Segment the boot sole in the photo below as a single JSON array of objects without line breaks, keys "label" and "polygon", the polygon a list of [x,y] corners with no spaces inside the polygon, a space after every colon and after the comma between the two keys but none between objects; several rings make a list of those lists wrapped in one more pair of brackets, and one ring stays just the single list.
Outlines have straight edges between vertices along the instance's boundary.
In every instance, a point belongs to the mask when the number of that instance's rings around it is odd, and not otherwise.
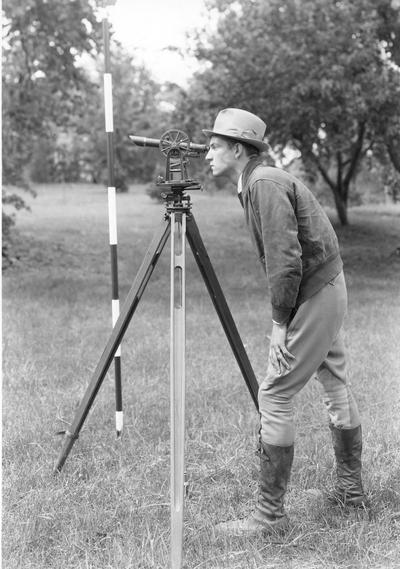
[{"label": "boot sole", "polygon": [[250,525],[244,519],[243,522],[239,521],[229,522],[224,522],[216,525],[214,529],[215,529],[216,534],[221,535],[247,536],[258,535],[266,535],[279,536],[287,532],[289,528],[289,524],[287,520],[273,524],[260,523],[256,525]]}]

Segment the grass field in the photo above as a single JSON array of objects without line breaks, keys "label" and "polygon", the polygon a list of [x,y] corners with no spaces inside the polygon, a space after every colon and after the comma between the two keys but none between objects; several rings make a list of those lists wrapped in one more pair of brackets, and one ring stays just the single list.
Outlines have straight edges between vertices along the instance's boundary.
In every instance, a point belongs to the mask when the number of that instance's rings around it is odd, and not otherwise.
[{"label": "grass field", "polygon": [[[164,251],[122,344],[125,428],[121,440],[115,437],[113,372],[108,375],[60,476],[51,475],[63,439],[55,434],[72,420],[109,335],[111,323],[109,251],[106,190],[97,186],[38,186],[38,197],[31,202],[32,212],[19,212],[19,261],[3,275],[3,569],[159,569],[169,567],[169,253]],[[400,257],[395,251],[400,245],[400,208],[379,206],[350,209],[351,226],[337,229],[342,248],[349,292],[349,311],[346,323],[346,338],[349,354],[349,372],[364,423],[364,482],[372,503],[371,519],[332,507],[313,490],[327,490],[333,483],[333,454],[318,385],[313,379],[296,399],[296,444],[292,479],[286,502],[292,529],[283,539],[215,538],[213,525],[251,510],[257,486],[256,434],[258,426],[256,412],[188,247],[187,264],[187,357],[186,466],[189,484],[185,516],[185,569],[252,569],[399,568],[400,550]],[[193,192],[194,214],[258,379],[263,378],[268,352],[266,336],[270,328],[270,310],[265,281],[256,261],[237,200],[222,192],[213,196]],[[118,221],[120,298],[124,299],[153,234],[163,216],[163,206],[149,199],[139,187],[118,197]]]}]

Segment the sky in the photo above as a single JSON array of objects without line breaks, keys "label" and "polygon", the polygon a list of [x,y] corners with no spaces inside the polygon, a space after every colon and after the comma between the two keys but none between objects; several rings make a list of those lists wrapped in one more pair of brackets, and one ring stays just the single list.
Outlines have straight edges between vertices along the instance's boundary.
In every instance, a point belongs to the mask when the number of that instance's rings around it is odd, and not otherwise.
[{"label": "sky", "polygon": [[185,33],[199,27],[205,22],[207,15],[204,4],[204,0],[117,0],[116,4],[108,8],[109,19],[112,24],[116,37],[125,47],[128,51],[134,53],[152,72],[155,78],[161,82],[170,81],[185,86],[187,80],[196,68],[195,60],[187,58],[183,59],[177,52],[170,52],[165,48],[172,46],[183,49],[187,44]]}]

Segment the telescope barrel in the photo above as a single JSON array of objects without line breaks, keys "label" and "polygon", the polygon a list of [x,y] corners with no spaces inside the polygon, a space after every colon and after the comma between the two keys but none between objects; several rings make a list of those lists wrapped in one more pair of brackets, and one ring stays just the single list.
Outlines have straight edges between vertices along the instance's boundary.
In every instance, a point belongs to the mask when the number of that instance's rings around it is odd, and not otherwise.
[{"label": "telescope barrel", "polygon": [[[128,136],[131,141],[137,146],[146,147],[155,147],[159,148],[160,144],[160,139],[149,138],[130,134]],[[206,153],[209,149],[208,145],[201,144],[189,142],[189,144],[182,142],[178,144],[178,145],[181,150],[188,151],[201,152]]]},{"label": "telescope barrel", "polygon": [[159,139],[150,138],[146,137],[131,135],[132,134],[128,135],[129,138],[135,145],[143,147],[154,147],[158,148],[160,143]]}]

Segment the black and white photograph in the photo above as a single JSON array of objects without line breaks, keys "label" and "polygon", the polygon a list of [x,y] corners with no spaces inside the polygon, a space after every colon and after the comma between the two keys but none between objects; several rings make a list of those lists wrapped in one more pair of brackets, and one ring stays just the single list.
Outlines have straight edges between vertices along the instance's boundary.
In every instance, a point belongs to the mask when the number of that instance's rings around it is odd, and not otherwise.
[{"label": "black and white photograph", "polygon": [[400,0],[2,0],[2,544],[2,569],[398,569],[400,565]]}]

